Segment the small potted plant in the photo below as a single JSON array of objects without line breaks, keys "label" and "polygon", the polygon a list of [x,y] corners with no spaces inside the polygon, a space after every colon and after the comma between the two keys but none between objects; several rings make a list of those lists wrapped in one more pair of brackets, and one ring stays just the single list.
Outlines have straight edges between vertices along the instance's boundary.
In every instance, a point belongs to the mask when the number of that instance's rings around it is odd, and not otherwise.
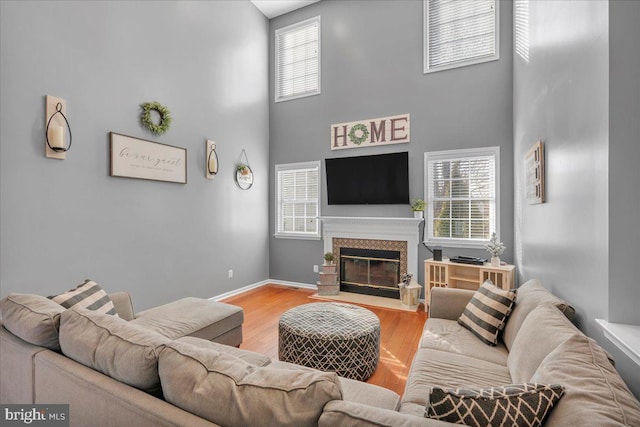
[{"label": "small potted plant", "polygon": [[414,199],[411,204],[411,209],[414,213],[414,217],[417,218],[423,218],[423,213],[426,207],[426,202],[422,199]]},{"label": "small potted plant", "polygon": [[331,252],[326,252],[324,255],[324,265],[333,265],[333,264],[335,260],[335,255]]},{"label": "small potted plant", "polygon": [[241,175],[245,176],[249,174],[250,172],[248,165],[241,163],[237,165],[237,171],[241,173]]},{"label": "small potted plant", "polygon": [[506,248],[503,243],[498,241],[495,231],[491,236],[489,243],[486,247],[486,250],[492,255],[491,260],[491,266],[500,266],[501,263],[500,256],[505,250]]}]

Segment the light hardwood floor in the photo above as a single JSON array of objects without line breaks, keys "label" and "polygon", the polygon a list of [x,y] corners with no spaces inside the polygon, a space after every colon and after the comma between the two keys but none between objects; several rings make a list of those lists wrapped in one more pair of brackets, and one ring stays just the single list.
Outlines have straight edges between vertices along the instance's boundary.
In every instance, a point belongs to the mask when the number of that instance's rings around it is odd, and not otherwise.
[{"label": "light hardwood floor", "polygon": [[[318,301],[309,297],[316,292],[308,289],[300,289],[270,284],[223,300],[224,302],[244,308],[243,341],[241,348],[265,354],[273,360],[278,360],[278,322],[281,315],[290,308],[304,304]],[[367,382],[385,387],[399,394],[403,393],[406,380],[411,363],[416,350],[427,315],[421,306],[418,312],[410,312],[365,306],[380,318],[381,326],[380,359],[377,369]]]}]

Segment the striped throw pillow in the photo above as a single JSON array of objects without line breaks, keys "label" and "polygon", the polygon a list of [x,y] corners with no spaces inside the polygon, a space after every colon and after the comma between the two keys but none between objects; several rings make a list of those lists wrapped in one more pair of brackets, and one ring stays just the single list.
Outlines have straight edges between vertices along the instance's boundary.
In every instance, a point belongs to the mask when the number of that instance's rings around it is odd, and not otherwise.
[{"label": "striped throw pillow", "polygon": [[59,295],[49,297],[50,299],[68,309],[72,307],[83,308],[106,314],[118,316],[113,303],[108,294],[95,282],[91,280],[87,280],[77,287]]},{"label": "striped throw pillow", "polygon": [[458,319],[458,323],[468,329],[482,341],[489,345],[495,346],[498,340],[498,336],[500,332],[504,327],[507,317],[511,312],[515,302],[516,296],[516,289],[505,290],[497,287],[488,279],[481,285],[465,308],[462,314]]}]

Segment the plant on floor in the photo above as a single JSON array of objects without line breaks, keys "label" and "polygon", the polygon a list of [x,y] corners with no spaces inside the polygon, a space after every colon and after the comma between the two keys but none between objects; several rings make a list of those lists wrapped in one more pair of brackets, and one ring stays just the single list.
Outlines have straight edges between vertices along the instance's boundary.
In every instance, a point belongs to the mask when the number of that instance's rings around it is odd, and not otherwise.
[{"label": "plant on floor", "polygon": [[335,257],[333,253],[331,252],[326,252],[324,255],[325,264],[328,265],[333,264]]}]

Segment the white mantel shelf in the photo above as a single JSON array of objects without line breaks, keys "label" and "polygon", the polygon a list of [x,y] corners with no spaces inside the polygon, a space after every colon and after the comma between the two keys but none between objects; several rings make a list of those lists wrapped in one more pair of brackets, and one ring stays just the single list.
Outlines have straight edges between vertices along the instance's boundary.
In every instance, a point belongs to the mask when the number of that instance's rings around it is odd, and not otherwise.
[{"label": "white mantel shelf", "polygon": [[596,319],[596,322],[600,324],[604,331],[604,336],[618,347],[637,364],[640,365],[640,326],[609,322],[603,319]]},{"label": "white mantel shelf", "polygon": [[407,270],[417,277],[418,269],[418,246],[420,239],[419,226],[423,219],[408,217],[318,217],[322,224],[322,234],[324,242],[324,252],[332,251],[332,238],[341,238],[387,240],[407,241]]}]

